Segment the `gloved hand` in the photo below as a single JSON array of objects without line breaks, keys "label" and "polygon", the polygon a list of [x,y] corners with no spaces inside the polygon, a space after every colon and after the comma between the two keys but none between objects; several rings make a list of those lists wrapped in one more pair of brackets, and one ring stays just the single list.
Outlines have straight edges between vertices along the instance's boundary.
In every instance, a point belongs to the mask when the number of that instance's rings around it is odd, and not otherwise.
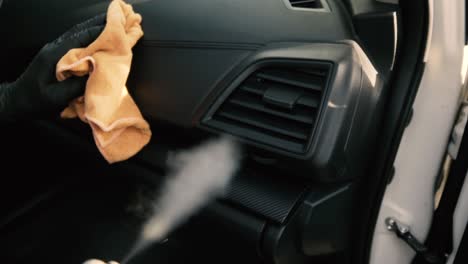
[{"label": "gloved hand", "polygon": [[87,76],[69,78],[62,82],[57,82],[55,71],[56,65],[60,58],[64,55],[71,49],[87,46],[96,39],[103,30],[106,18],[105,15],[100,15],[75,26],[54,41],[45,45],[39,52],[27,68],[25,72],[13,83],[0,84],[0,117],[9,118],[38,118],[47,117],[58,113],[66,107],[71,100],[78,97],[84,93]]}]

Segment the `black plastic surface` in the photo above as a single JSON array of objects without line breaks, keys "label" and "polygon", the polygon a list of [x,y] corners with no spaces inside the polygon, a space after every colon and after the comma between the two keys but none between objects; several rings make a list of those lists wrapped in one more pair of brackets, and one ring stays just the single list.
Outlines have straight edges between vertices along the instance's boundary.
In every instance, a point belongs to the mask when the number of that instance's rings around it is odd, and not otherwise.
[{"label": "black plastic surface", "polygon": [[[196,127],[212,104],[218,104],[217,97],[230,91],[238,80],[263,63],[279,60],[305,62],[315,60],[335,63],[331,89],[328,90],[308,153],[301,155],[258,144],[250,140],[251,145],[272,153],[276,166],[285,168],[294,174],[326,181],[331,181],[354,177],[358,173],[349,168],[359,161],[357,153],[363,149],[359,145],[368,135],[364,124],[373,114],[373,106],[379,98],[380,84],[370,87],[369,82],[362,73],[362,64],[351,44],[341,41],[353,39],[353,31],[342,1],[327,0],[327,10],[308,10],[292,9],[283,1],[260,0],[256,1],[232,1],[190,0],[181,3],[170,1],[134,1],[134,9],[142,15],[145,35],[134,50],[134,59],[128,86],[135,100],[149,120],[164,120],[181,127]],[[54,0],[39,3],[31,0],[7,1],[0,11],[0,22],[8,21],[9,27],[2,27],[1,35],[12,40],[6,45],[14,50],[37,47],[53,39],[67,28],[80,20],[105,11],[109,2],[102,0],[86,0],[76,1],[71,4]],[[16,17],[18,12],[29,19]],[[54,11],[55,16],[49,16],[50,9]],[[330,44],[339,41],[343,43]]]},{"label": "black plastic surface", "polygon": [[313,134],[317,125],[323,106],[326,102],[328,89],[334,72],[332,62],[312,61],[276,60],[256,65],[256,70],[238,84],[232,89],[227,97],[223,96],[221,104],[214,113],[206,117],[202,124],[219,130],[227,132],[255,143],[262,144],[300,154],[306,153],[310,147]]},{"label": "black plastic surface", "polygon": [[[331,12],[325,12],[321,10],[310,10],[306,11],[289,9],[284,0],[273,1],[265,0],[249,1],[245,0],[233,1],[189,0],[182,2],[144,0],[131,1],[135,10],[143,15],[144,40],[159,41],[166,43],[183,43],[188,47],[199,44],[216,43],[227,43],[264,44],[273,42],[292,41],[321,41],[350,38],[350,26],[346,22],[346,16],[342,8],[341,1],[333,0],[327,0]],[[15,38],[20,42],[32,44],[51,40],[51,37],[63,31],[70,26],[86,17],[105,11],[109,2],[105,0],[83,0],[70,2],[54,0],[50,0],[38,2],[34,0],[15,0],[5,2],[3,8],[11,12],[10,18],[12,27],[6,30],[6,34],[15,34],[14,28],[19,25],[24,26],[24,34]],[[31,17],[26,20],[12,15],[21,9],[24,17]],[[54,12],[54,16],[49,15],[50,10]],[[37,27],[45,30],[38,31]]]},{"label": "black plastic surface", "polygon": [[[322,256],[343,251],[346,245],[349,214],[349,207],[352,203],[351,189],[349,185],[318,185],[302,179],[288,179],[288,176],[267,168],[255,167],[251,164],[247,164],[245,173],[235,178],[229,187],[225,196],[205,209],[202,215],[196,217],[178,232],[185,242],[196,243],[198,236],[232,254],[232,248],[226,248],[231,244],[239,250],[238,254],[253,256],[260,254],[269,260],[278,263],[287,259],[303,261],[311,257]],[[127,177],[145,186],[160,186],[164,178],[164,162],[153,168],[140,164],[141,158],[107,167],[104,163],[93,165],[95,172],[112,177]],[[73,148],[76,153],[88,153],[87,159],[95,161],[99,153],[89,150],[94,148],[92,141],[86,142],[80,141],[78,135],[71,133],[62,127],[41,122],[40,127],[48,131],[47,135],[53,136],[57,143],[73,142]],[[158,147],[169,149],[179,149],[175,145],[170,143],[166,145],[162,143]],[[166,157],[158,156],[157,160],[164,161]],[[261,247],[261,252],[257,252],[257,247]],[[146,150],[147,154],[156,152]],[[225,242],[216,244],[218,240]]]},{"label": "black plastic surface", "polygon": [[[320,62],[328,62],[334,65],[330,75],[330,84],[323,96],[323,102],[319,111],[318,119],[309,150],[306,154],[298,154],[267,145],[251,139],[241,139],[241,140],[261,149],[269,151],[270,165],[286,168],[288,172],[326,181],[340,180],[356,176],[353,166],[361,163],[360,159],[365,157],[356,154],[364,150],[365,145],[361,144],[372,136],[371,124],[378,113],[374,111],[379,99],[382,87],[382,83],[378,75],[372,76],[367,75],[371,72],[361,56],[351,42],[349,43],[323,44],[286,43],[268,45],[247,59],[239,68],[244,69],[231,84],[228,88],[212,94],[201,108],[210,107],[203,121],[209,126],[212,117],[230,94],[253,72],[264,67],[284,66],[288,65],[292,67]],[[233,127],[217,127],[214,131],[236,134]],[[213,105],[208,104],[216,97],[218,98]],[[314,174],[305,175],[304,171]]]},{"label": "black plastic surface", "polygon": [[262,246],[266,259],[277,264],[318,262],[319,257],[328,256],[328,258],[337,257],[336,262],[325,262],[328,263],[344,263],[345,259],[341,255],[347,248],[349,244],[349,237],[352,197],[352,189],[350,184],[338,187],[320,188],[311,188],[308,193],[307,197],[302,201],[286,225],[277,225],[273,224],[267,225],[264,234]]},{"label": "black plastic surface", "polygon": [[236,178],[228,188],[227,192],[224,198],[230,203],[238,207],[241,207],[255,215],[259,215],[271,222],[279,224],[284,224],[295,208],[297,203],[301,200],[306,193],[309,184],[299,181],[287,181],[281,176],[264,173],[247,172],[241,177]]},{"label": "black plastic surface", "polygon": [[315,256],[332,254],[341,251],[347,248],[349,244],[351,224],[352,209],[352,189],[351,185],[347,185],[326,191],[322,190],[312,190],[305,199],[299,211],[305,215],[302,236],[302,250],[305,255],[310,256]]},{"label": "black plastic surface", "polygon": [[368,0],[345,0],[350,8],[351,14],[354,16],[359,16],[365,14],[388,12],[394,11],[398,6],[394,4],[392,4],[386,3],[382,1]]},{"label": "black plastic surface", "polygon": [[[245,212],[278,224],[284,224],[289,216],[294,210],[297,203],[303,198],[310,183],[301,179],[289,179],[284,175],[279,175],[275,172],[266,168],[256,168],[247,169],[234,178],[228,187],[222,201]],[[132,177],[142,178],[154,185],[159,185],[164,179],[166,163],[169,153],[182,149],[186,149],[188,144],[181,142],[175,142],[158,132],[157,137],[160,143],[151,145],[131,161],[116,164],[112,166],[119,174],[136,175]],[[88,129],[85,124],[74,122],[62,124],[71,127],[74,131],[58,125],[41,122],[40,127],[47,130],[49,134],[55,135],[56,141],[67,145],[78,153],[86,153],[87,158],[94,161],[97,167],[105,166],[105,163],[96,149],[92,140],[84,140],[79,137]]]},{"label": "black plastic surface", "polygon": [[[167,120],[180,125],[189,126],[198,121],[194,115],[205,98],[232,68],[245,58],[250,52],[271,43],[298,41],[303,42],[327,42],[345,39],[352,39],[351,29],[340,1],[331,0],[327,1],[331,11],[299,10],[290,9],[283,0],[272,1],[266,0],[250,1],[246,0],[232,1],[188,0],[183,2],[149,0],[151,1],[134,1],[134,9],[143,15],[143,27],[145,34],[139,45],[134,49],[135,57],[129,86],[144,113],[151,117]],[[8,27],[1,27],[0,34],[10,41],[5,44],[11,49],[30,49],[37,48],[54,39],[71,26],[84,19],[105,11],[108,4],[108,0],[83,0],[70,2],[53,0],[43,1],[28,0],[6,1],[0,12],[0,24],[8,24]],[[54,16],[50,16],[50,11],[54,11]],[[226,82],[220,86],[226,87]]]},{"label": "black plastic surface", "polygon": [[134,90],[135,100],[145,115],[151,118],[169,121],[175,124],[188,127],[197,122],[194,116],[203,99],[208,95],[222,76],[226,75],[230,70],[248,55],[251,51],[242,49],[230,48],[202,48],[152,47],[142,46],[138,47],[134,57],[133,67],[128,86]]},{"label": "black plastic surface", "polygon": [[[131,166],[95,168],[83,175],[84,168],[59,176],[75,178],[73,182],[63,186],[53,195],[18,215],[13,222],[0,226],[0,242],[2,263],[63,263],[64,259],[69,263],[81,263],[92,258],[121,261],[136,241],[138,237],[151,204],[138,195],[141,190],[147,190],[150,199],[154,196],[154,181],[161,176],[156,173],[146,172],[141,167]],[[259,255],[258,248],[265,223],[263,219],[243,212],[219,202],[214,202],[171,235],[166,243],[153,245],[133,259],[128,264],[147,263],[187,263],[193,262],[216,263],[215,260],[226,258],[222,263],[259,263]],[[146,181],[146,175],[151,175],[152,182]],[[54,169],[50,173],[58,173]]]},{"label": "black plastic surface", "polygon": [[453,263],[456,264],[460,264],[467,263],[468,261],[468,221],[467,224],[461,240],[458,246],[458,247],[455,259]]},{"label": "black plastic surface", "polygon": [[396,11],[395,12],[375,13],[365,14],[355,17],[354,20],[356,31],[364,47],[368,54],[369,58],[373,60],[377,69],[386,79],[393,68],[394,60],[396,55],[396,51],[398,38]]}]

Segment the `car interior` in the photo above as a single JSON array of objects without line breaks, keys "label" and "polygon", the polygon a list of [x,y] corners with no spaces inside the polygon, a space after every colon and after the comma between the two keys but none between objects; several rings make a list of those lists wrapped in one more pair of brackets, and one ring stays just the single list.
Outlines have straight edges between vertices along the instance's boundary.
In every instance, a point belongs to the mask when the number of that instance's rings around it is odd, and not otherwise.
[{"label": "car interior", "polygon": [[[383,192],[392,175],[392,162],[402,131],[410,119],[416,80],[420,77],[425,36],[425,1],[400,1],[400,5],[372,0],[195,0],[175,1],[137,0],[128,1],[143,18],[142,25],[145,35],[134,48],[132,67],[127,86],[145,118],[149,121],[153,134],[151,142],[136,156],[126,161],[109,165],[97,151],[89,126],[77,119],[19,120],[1,122],[0,256],[3,263],[81,263],[90,258],[121,261],[133,245],[148,214],[150,202],[156,198],[166,177],[168,156],[175,152],[187,149],[224,134],[232,136],[244,146],[242,165],[223,196],[212,202],[170,234],[167,240],[156,243],[129,263],[184,263],[189,262],[216,263],[366,263],[375,221]],[[0,81],[11,82],[19,76],[40,48],[77,23],[106,11],[109,0],[5,0],[0,10],[1,58]]]}]

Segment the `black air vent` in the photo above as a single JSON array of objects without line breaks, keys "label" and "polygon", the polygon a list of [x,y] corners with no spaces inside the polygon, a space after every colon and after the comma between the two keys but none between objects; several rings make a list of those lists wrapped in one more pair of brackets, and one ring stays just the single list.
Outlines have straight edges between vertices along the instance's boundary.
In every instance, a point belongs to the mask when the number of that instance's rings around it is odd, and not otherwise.
[{"label": "black air vent", "polygon": [[318,113],[327,84],[331,65],[327,63],[317,63],[312,66],[304,67],[266,67],[254,72],[233,91],[212,116],[204,124],[255,142],[279,148],[297,153],[305,153],[310,143],[312,134],[318,118]]},{"label": "black air vent", "polygon": [[289,0],[291,4],[292,7],[301,8],[310,8],[312,9],[323,8],[323,6],[320,0]]}]

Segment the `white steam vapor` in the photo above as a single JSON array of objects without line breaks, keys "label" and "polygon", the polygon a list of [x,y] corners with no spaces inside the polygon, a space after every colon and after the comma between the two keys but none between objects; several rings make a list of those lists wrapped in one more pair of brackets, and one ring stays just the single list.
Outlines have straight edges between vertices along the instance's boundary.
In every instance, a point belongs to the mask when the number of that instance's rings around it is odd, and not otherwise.
[{"label": "white steam vapor", "polygon": [[168,179],[162,189],[162,192],[154,207],[154,213],[144,226],[141,239],[146,242],[161,241],[177,226],[187,219],[213,199],[222,194],[234,174],[238,168],[240,157],[240,153],[238,145],[230,137],[221,137],[221,138],[209,141],[193,149],[181,152],[171,157],[168,161],[170,172]]},{"label": "white steam vapor", "polygon": [[[171,231],[190,217],[200,209],[225,191],[225,189],[238,168],[240,161],[240,150],[238,144],[230,138],[226,136],[206,142],[203,144],[190,150],[180,152],[170,157],[168,161],[169,173],[167,180],[162,187],[160,196],[156,201],[153,208],[153,213],[144,226],[140,238],[121,263],[126,264],[134,257],[154,242],[162,242]],[[85,264],[107,264],[95,258],[84,263]],[[115,262],[109,262],[108,264],[119,264]]]}]

